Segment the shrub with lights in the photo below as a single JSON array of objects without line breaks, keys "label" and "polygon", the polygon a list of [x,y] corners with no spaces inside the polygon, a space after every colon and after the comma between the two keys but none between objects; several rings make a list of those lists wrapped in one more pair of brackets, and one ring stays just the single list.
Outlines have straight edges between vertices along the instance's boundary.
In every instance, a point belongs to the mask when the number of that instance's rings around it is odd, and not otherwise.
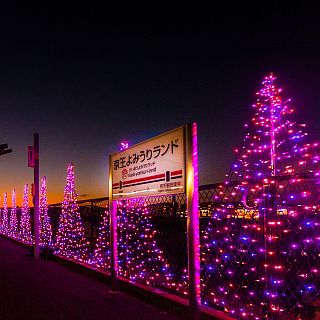
[{"label": "shrub with lights", "polygon": [[62,204],[62,210],[59,221],[59,225],[56,242],[57,253],[72,259],[75,259],[81,261],[86,261],[88,254],[88,248],[84,233],[84,229],[77,202],[77,196],[75,188],[74,168],[73,164],[68,164],[66,184],[64,191],[64,200]]},{"label": "shrub with lights", "polygon": [[3,200],[2,218],[1,230],[0,228],[1,234],[8,235],[9,229],[8,211],[7,200],[7,193],[4,193]]},{"label": "shrub with lights", "polygon": [[109,269],[111,265],[111,258],[110,237],[110,233],[109,214],[108,210],[105,210],[101,218],[100,224],[98,228],[98,236],[95,243],[94,251],[91,258],[88,263],[97,267],[105,269]]},{"label": "shrub with lights", "polygon": [[14,189],[12,192],[12,204],[10,212],[10,225],[9,236],[15,239],[18,239],[19,237],[19,227],[17,215],[16,197],[16,193]]},{"label": "shrub with lights", "polygon": [[[188,295],[187,281],[176,281],[172,267],[169,263],[164,252],[159,246],[156,239],[157,231],[151,220],[151,215],[143,198],[124,201],[118,201],[118,238],[119,274],[124,277],[128,278],[133,281],[140,281],[152,286],[156,286],[179,292],[184,295]],[[184,278],[188,277],[185,269]]]}]

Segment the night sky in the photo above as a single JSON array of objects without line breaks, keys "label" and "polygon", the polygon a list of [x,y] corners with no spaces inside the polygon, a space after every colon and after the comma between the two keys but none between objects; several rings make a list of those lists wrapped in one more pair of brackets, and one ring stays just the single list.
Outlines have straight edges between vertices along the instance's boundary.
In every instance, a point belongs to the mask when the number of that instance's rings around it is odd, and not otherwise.
[{"label": "night sky", "polygon": [[49,204],[62,201],[67,165],[71,161],[75,164],[76,188],[80,199],[107,196],[108,155],[117,151],[120,140],[127,139],[134,144],[186,123],[197,122],[199,127],[199,154],[200,184],[222,182],[234,158],[233,149],[241,143],[245,123],[249,121],[256,92],[263,77],[271,71],[275,73],[286,97],[291,97],[296,111],[296,121],[307,124],[308,140],[319,141],[320,97],[320,43],[318,18],[309,16],[288,15],[283,10],[272,15],[257,8],[254,12],[243,14],[235,7],[214,10],[207,16],[119,15],[106,7],[82,8],[12,8],[1,11],[0,32],[0,104],[1,112],[0,143],[8,143],[14,152],[0,158],[0,196],[16,187],[19,205],[24,184],[33,182],[33,172],[27,165],[27,146],[32,144],[34,131],[40,134],[41,176],[47,175]]}]

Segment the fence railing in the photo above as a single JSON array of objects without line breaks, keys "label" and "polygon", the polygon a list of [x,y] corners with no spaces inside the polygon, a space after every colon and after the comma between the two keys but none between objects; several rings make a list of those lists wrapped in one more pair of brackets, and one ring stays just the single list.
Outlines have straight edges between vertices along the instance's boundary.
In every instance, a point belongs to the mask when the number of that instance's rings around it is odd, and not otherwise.
[{"label": "fence railing", "polygon": [[[237,318],[254,319],[318,319],[320,312],[320,218],[319,187],[317,179],[308,175],[299,175],[247,181],[237,183],[208,185],[199,187],[201,272],[201,303],[209,308],[221,310]],[[118,202],[118,272],[121,277],[170,292],[188,298],[188,258],[186,216],[186,199],[184,195],[177,195],[137,199]],[[110,234],[108,212],[108,198],[77,201],[85,229],[89,250],[86,264],[108,270],[110,266]],[[57,233],[61,204],[57,204],[49,206],[49,214],[53,228],[53,235]]]}]

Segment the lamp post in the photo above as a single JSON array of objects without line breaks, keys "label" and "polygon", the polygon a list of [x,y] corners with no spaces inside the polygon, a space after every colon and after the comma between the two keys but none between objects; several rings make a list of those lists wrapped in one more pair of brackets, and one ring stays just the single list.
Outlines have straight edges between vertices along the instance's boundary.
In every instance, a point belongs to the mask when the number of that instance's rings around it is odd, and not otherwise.
[{"label": "lamp post", "polygon": [[0,144],[0,156],[7,154],[12,152],[12,149],[8,149],[8,144]]}]

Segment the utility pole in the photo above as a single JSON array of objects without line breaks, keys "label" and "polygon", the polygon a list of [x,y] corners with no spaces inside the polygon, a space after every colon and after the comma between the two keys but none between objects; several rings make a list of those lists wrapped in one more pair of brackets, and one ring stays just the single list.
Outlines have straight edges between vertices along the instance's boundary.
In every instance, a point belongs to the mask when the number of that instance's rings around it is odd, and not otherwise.
[{"label": "utility pole", "polygon": [[33,146],[28,146],[28,167],[32,167],[34,170],[33,196],[34,212],[34,257],[39,258],[39,237],[40,239],[39,232],[39,134],[34,132],[34,139]]},{"label": "utility pole", "polygon": [[34,246],[34,257],[38,258],[39,256],[39,135],[38,133],[34,133],[34,185],[35,189],[34,200],[34,237],[35,241]]}]

